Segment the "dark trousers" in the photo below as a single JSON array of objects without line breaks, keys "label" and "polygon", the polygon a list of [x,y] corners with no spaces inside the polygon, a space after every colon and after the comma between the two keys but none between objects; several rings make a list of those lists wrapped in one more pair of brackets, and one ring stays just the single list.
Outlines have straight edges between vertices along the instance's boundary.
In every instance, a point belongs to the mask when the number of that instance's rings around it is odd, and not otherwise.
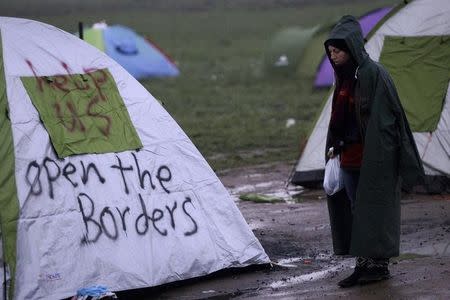
[{"label": "dark trousers", "polygon": [[356,193],[359,180],[360,173],[359,170],[353,170],[341,169],[341,173],[343,178],[344,186],[347,195],[350,201],[352,214],[354,213],[355,204],[356,198]]}]

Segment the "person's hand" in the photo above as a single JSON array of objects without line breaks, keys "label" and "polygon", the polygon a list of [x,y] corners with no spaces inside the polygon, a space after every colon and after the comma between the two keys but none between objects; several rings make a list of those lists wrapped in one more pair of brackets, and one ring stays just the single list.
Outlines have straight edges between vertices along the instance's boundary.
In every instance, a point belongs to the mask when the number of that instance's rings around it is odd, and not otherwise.
[{"label": "person's hand", "polygon": [[328,150],[327,154],[328,158],[334,158],[335,156],[334,151],[334,147],[330,147]]},{"label": "person's hand", "polygon": [[345,143],[341,140],[336,143],[332,144],[334,145],[328,149],[327,153],[327,157],[329,158],[333,158],[337,156],[341,153],[341,152],[343,148],[344,144]]}]

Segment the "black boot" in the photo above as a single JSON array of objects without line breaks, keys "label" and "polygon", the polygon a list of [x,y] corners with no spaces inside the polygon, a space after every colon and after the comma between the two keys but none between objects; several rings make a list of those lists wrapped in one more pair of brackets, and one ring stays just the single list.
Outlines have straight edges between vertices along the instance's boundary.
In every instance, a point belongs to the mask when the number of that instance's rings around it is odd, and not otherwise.
[{"label": "black boot", "polygon": [[360,284],[366,284],[379,281],[385,280],[391,278],[390,273],[388,268],[389,260],[390,259],[369,259],[367,266],[360,276],[359,281]]},{"label": "black boot", "polygon": [[342,288],[346,288],[351,287],[359,283],[359,280],[362,275],[364,272],[364,268],[362,267],[357,266],[354,268],[354,272],[349,276],[342,280],[338,282],[338,285]]},{"label": "black boot", "polygon": [[362,275],[365,271],[368,262],[367,258],[361,257],[357,257],[355,260],[355,267],[354,271],[351,275],[337,283],[340,287],[345,288],[351,287],[359,283],[359,280]]}]

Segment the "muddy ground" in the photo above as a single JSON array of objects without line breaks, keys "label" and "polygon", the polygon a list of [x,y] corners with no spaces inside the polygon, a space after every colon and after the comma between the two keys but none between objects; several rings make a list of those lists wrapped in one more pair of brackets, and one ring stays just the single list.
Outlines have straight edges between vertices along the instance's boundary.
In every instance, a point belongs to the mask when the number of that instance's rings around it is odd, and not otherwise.
[{"label": "muddy ground", "polygon": [[[221,271],[209,276],[157,288],[146,299],[311,299],[336,298],[363,299],[450,299],[450,195],[403,194],[402,199],[401,256],[391,260],[390,268],[392,279],[368,285],[344,289],[337,287],[336,282],[352,272],[353,258],[333,255],[332,250],[330,229],[325,196],[321,190],[305,190],[291,186],[285,189],[286,180],[293,166],[287,162],[250,168],[229,170],[218,174],[224,184],[229,190],[249,225],[273,262],[272,266],[255,266],[247,268]],[[277,196],[287,200],[279,203],[258,203],[238,200],[240,194],[253,192]]]}]

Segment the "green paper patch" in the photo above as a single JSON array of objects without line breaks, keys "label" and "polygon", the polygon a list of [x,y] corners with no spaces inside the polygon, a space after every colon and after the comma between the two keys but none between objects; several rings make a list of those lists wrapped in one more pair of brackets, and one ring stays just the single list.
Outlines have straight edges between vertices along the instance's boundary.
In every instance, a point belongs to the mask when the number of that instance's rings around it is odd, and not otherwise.
[{"label": "green paper patch", "polygon": [[239,199],[244,201],[248,201],[266,203],[272,203],[281,202],[285,201],[282,198],[268,195],[253,193],[246,193],[248,194],[243,194],[239,196]]},{"label": "green paper patch", "polygon": [[389,71],[394,81],[412,131],[419,132],[431,132],[435,130],[439,122],[450,78],[450,36],[422,36],[416,37],[386,36],[384,42],[383,49],[380,57],[380,61]]},{"label": "green paper patch", "polygon": [[101,69],[83,74],[77,74],[34,77],[21,77],[22,82],[38,112],[48,132],[56,153],[60,158],[75,154],[117,152],[136,149],[142,147],[141,142],[132,123],[127,110],[117,88],[115,81],[107,69]]}]

